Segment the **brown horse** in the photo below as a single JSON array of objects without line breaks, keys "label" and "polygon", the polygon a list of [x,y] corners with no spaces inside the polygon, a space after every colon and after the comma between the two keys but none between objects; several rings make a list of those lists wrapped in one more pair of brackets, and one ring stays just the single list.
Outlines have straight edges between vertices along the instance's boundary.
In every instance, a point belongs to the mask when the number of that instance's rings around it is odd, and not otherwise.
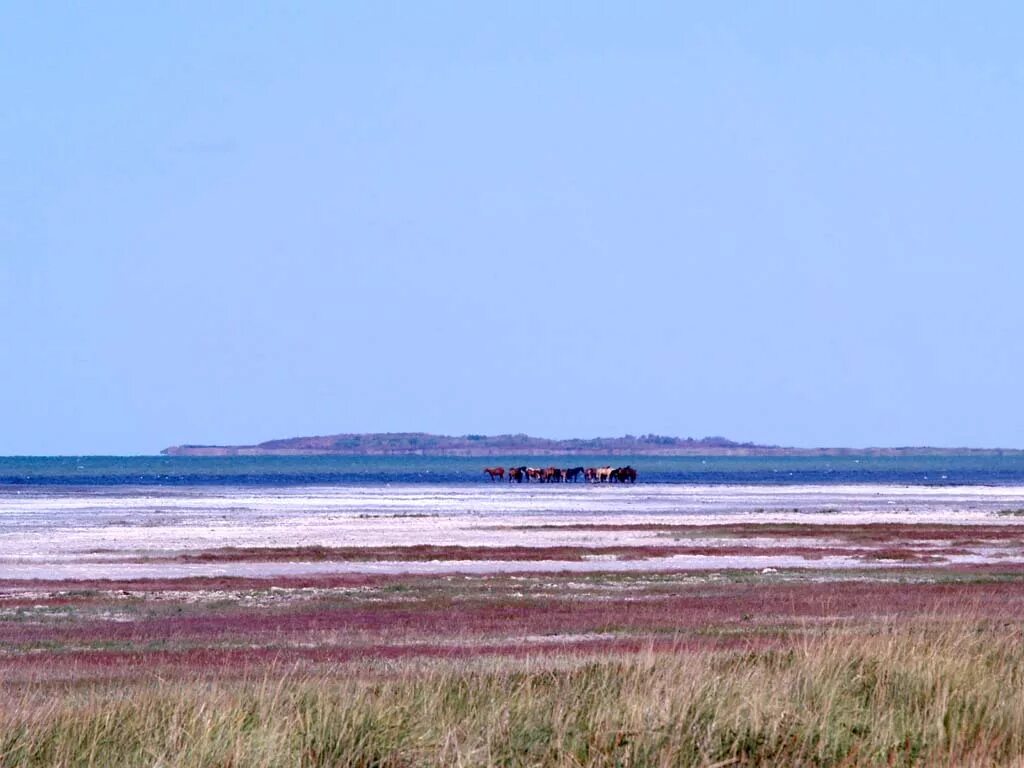
[{"label": "brown horse", "polygon": [[558,467],[549,467],[543,470],[542,481],[545,482],[561,482],[562,478],[561,471]]},{"label": "brown horse", "polygon": [[489,468],[484,468],[484,472],[488,474],[491,478],[492,482],[499,479],[503,479],[505,472],[504,467],[493,467]]},{"label": "brown horse", "polygon": [[625,482],[635,483],[637,475],[637,471],[628,465],[625,467],[617,468],[613,470],[610,477],[610,481],[616,481],[620,483],[627,483]]},{"label": "brown horse", "polygon": [[509,483],[514,481],[520,483],[523,481],[526,476],[526,466],[520,467],[510,467],[508,470],[508,479]]},{"label": "brown horse", "polygon": [[532,467],[528,467],[525,471],[527,478],[527,483],[531,479],[537,480],[539,482],[543,482],[543,470],[536,468]]},{"label": "brown horse", "polygon": [[584,470],[584,479],[588,482],[595,482],[597,478],[597,468],[589,467]]}]

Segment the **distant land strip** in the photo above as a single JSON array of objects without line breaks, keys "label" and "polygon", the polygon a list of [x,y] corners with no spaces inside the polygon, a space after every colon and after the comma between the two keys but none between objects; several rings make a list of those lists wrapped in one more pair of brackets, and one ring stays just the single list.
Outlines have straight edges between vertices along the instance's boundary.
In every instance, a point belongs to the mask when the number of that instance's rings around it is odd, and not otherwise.
[{"label": "distant land strip", "polygon": [[723,437],[685,438],[652,435],[560,440],[534,437],[523,434],[450,436],[411,432],[407,433],[358,433],[276,439],[253,445],[182,445],[166,448],[160,453],[172,456],[280,456],[313,455],[370,456],[456,456],[473,457],[504,456],[697,456],[891,456],[914,455],[1022,455],[1023,449],[938,448],[921,446],[853,448],[796,448],[733,441]]}]

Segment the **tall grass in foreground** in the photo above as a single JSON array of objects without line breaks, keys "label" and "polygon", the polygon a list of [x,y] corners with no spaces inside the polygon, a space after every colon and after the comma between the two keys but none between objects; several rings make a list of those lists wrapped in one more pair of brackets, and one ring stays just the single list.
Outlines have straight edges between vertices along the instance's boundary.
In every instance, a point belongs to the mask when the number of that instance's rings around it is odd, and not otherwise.
[{"label": "tall grass in foreground", "polygon": [[1019,628],[989,628],[963,623],[951,629],[933,630],[923,625],[855,635],[838,631],[800,642],[790,650],[724,653],[654,653],[613,657],[476,660],[465,670],[446,663],[409,665],[393,673],[352,674],[350,667],[335,673],[269,675],[260,681],[162,682],[6,686],[0,689],[0,766],[433,766],[645,766],[726,764],[730,761],[764,765],[982,765],[1019,763],[1024,755],[1024,650]]}]

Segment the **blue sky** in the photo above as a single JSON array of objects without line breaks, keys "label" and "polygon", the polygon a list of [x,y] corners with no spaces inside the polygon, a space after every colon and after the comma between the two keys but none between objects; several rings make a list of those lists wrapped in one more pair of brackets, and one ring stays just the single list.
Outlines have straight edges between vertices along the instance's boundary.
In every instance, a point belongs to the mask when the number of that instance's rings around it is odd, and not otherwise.
[{"label": "blue sky", "polygon": [[558,437],[654,432],[800,445],[955,445],[1024,447],[1024,412],[1021,408],[1024,255],[1024,12],[1019,4],[851,3],[310,3],[3,5],[0,14],[0,316],[4,340],[0,453],[150,453],[179,442],[239,442],[346,431],[519,432]]}]

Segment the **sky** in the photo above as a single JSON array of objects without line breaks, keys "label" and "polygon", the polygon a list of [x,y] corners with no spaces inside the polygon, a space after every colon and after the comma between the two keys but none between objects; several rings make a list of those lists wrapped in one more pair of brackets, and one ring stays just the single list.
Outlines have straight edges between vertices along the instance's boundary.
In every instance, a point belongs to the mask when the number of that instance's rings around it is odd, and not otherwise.
[{"label": "sky", "polygon": [[0,4],[0,454],[148,454],[178,443],[248,443],[289,436],[374,430],[583,437],[654,433],[792,445],[1024,447],[1024,310],[1024,7],[1017,3],[547,3],[353,2]]}]

